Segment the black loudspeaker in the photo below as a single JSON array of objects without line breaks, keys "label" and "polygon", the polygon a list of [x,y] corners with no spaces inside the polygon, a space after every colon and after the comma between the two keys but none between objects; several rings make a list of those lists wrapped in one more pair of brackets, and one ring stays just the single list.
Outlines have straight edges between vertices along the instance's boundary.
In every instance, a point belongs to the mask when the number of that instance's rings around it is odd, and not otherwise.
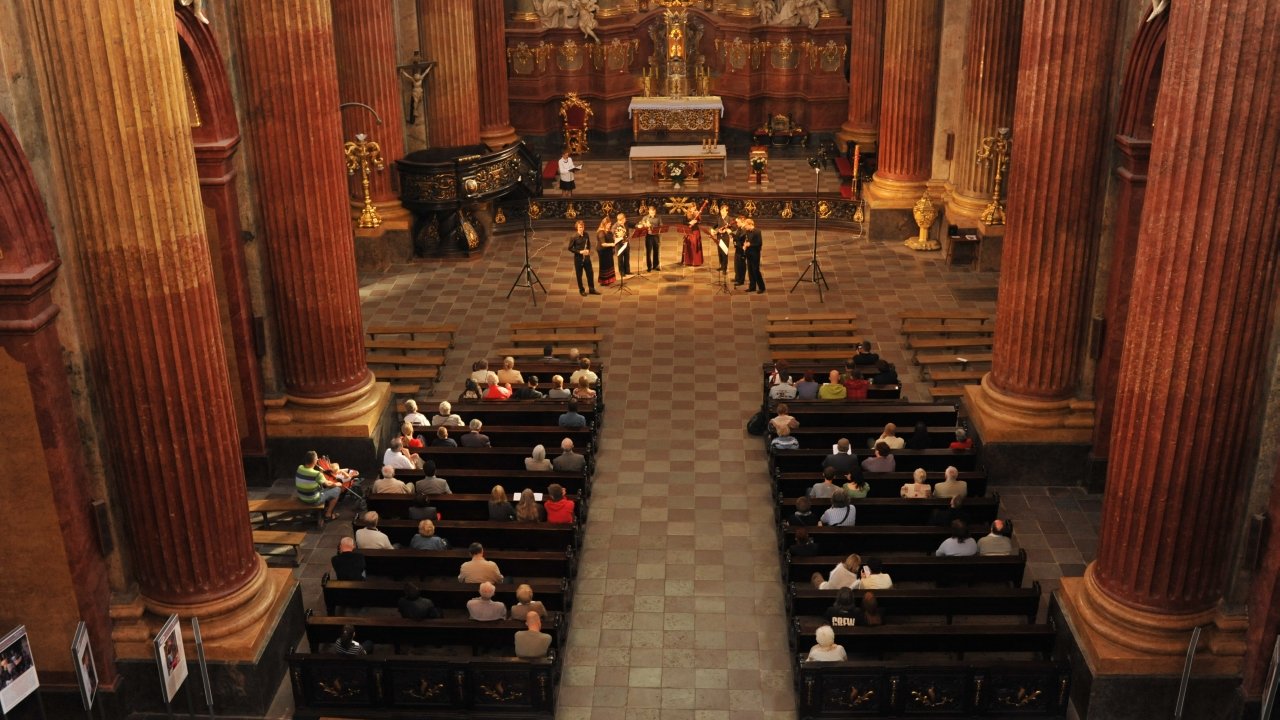
[{"label": "black loudspeaker", "polygon": [[109,556],[115,549],[110,527],[110,518],[106,502],[102,500],[93,500],[91,504],[91,514],[94,530],[97,536],[100,551],[103,556]]}]

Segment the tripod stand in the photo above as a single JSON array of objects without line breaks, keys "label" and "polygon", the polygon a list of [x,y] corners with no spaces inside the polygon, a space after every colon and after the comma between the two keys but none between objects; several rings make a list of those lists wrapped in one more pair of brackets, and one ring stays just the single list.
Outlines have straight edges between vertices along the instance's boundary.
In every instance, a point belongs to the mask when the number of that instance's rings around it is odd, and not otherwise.
[{"label": "tripod stand", "polygon": [[823,303],[823,289],[829,290],[824,274],[821,268],[817,252],[818,242],[818,235],[820,178],[822,169],[822,157],[808,158],[808,163],[815,173],[814,218],[812,257],[809,264],[796,281],[789,292],[794,292],[800,283],[806,281],[812,282],[817,289],[819,296],[819,301]]},{"label": "tripod stand", "polygon": [[526,201],[526,224],[523,241],[524,249],[524,263],[506,297],[508,300],[517,287],[529,287],[535,306],[537,301],[535,286],[541,288],[545,296],[547,291],[530,264],[529,242],[532,232],[532,217],[529,212],[531,205],[531,196]]}]

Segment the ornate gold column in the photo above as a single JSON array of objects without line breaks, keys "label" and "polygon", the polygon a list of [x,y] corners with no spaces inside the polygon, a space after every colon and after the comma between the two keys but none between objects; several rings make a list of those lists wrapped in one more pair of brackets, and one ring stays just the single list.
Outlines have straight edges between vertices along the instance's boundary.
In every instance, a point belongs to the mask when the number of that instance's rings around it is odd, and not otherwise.
[{"label": "ornate gold column", "polygon": [[[334,42],[336,55],[343,60],[336,65],[340,102],[358,102],[370,106],[382,119],[381,125],[367,109],[355,106],[342,110],[343,140],[352,140],[357,133],[363,133],[380,145],[387,170],[370,174],[370,195],[386,227],[407,228],[409,214],[399,203],[394,162],[404,156],[404,124],[402,84],[397,73],[395,21],[393,4],[387,0],[332,0]],[[348,183],[350,201],[356,216],[365,202],[358,172]]]},{"label": "ornate gold column", "polygon": [[851,17],[849,106],[847,119],[836,136],[838,141],[860,144],[864,152],[875,152],[879,133],[884,51],[885,16],[885,0],[852,0]]},{"label": "ornate gold column", "polygon": [[[438,148],[474,146],[480,144],[480,123],[479,74],[476,43],[477,11],[475,3],[452,0],[418,0],[420,44],[424,58],[439,63],[427,81],[425,107],[429,147]],[[505,48],[501,60],[505,64]]]},{"label": "ornate gold column", "polygon": [[1016,90],[1023,3],[1003,0],[973,0],[970,10],[965,55],[965,71],[960,125],[956,137],[953,185],[946,211],[948,222],[966,227],[976,227],[992,195],[995,163],[978,164],[974,159],[983,138],[995,134],[998,127],[1012,128]]},{"label": "ornate gold column", "polygon": [[498,149],[519,140],[510,122],[507,77],[507,63],[503,0],[478,0],[476,10],[476,28],[475,39],[478,61],[480,125],[479,137],[490,149]]},{"label": "ornate gold column", "polygon": [[942,14],[940,0],[894,0],[886,5],[884,38],[883,77],[877,171],[867,189],[867,196],[873,207],[885,205],[911,207],[921,196],[932,173],[932,160],[938,62]]}]

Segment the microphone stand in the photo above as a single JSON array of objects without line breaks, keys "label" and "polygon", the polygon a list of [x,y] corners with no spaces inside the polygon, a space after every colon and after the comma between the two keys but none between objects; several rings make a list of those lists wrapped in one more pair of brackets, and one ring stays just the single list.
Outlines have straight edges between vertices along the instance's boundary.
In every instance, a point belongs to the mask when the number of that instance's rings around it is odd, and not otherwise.
[{"label": "microphone stand", "polygon": [[796,281],[789,292],[794,292],[800,283],[807,280],[813,283],[817,289],[820,303],[823,302],[823,289],[830,290],[820,265],[818,254],[819,210],[818,212],[820,185],[820,177],[822,169],[822,157],[815,157],[808,160],[815,173],[814,220],[812,251],[812,257],[809,264]]},{"label": "microphone stand", "polygon": [[528,193],[526,200],[526,222],[523,241],[524,257],[524,263],[506,297],[508,300],[517,287],[529,287],[535,307],[537,303],[537,296],[534,287],[541,288],[543,293],[548,294],[546,289],[531,266],[529,246],[532,233],[532,217],[530,212],[531,206],[532,193]]}]

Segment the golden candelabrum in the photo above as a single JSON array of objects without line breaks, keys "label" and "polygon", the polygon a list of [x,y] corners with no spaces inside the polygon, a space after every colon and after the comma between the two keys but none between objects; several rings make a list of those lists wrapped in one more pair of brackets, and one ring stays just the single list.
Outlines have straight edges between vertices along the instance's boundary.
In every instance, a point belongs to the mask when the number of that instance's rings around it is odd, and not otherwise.
[{"label": "golden candelabrum", "polygon": [[343,147],[348,174],[353,176],[358,169],[361,173],[364,204],[359,217],[358,228],[375,228],[380,227],[382,220],[371,199],[370,184],[370,175],[372,170],[383,171],[384,164],[379,143],[371,140],[363,133],[358,133],[353,141],[347,141]]},{"label": "golden candelabrum", "polygon": [[937,210],[934,205],[926,190],[922,196],[913,207],[913,216],[919,229],[919,234],[906,240],[904,244],[911,249],[918,251],[932,251],[942,248],[939,242],[929,237],[929,230],[937,217]]},{"label": "golden candelabrum", "polygon": [[998,128],[995,135],[984,137],[976,154],[976,162],[983,165],[994,164],[995,172],[993,182],[992,199],[981,215],[981,221],[987,225],[1005,225],[1005,208],[1002,199],[1002,186],[1004,175],[1007,170],[1011,151],[1010,128]]}]

